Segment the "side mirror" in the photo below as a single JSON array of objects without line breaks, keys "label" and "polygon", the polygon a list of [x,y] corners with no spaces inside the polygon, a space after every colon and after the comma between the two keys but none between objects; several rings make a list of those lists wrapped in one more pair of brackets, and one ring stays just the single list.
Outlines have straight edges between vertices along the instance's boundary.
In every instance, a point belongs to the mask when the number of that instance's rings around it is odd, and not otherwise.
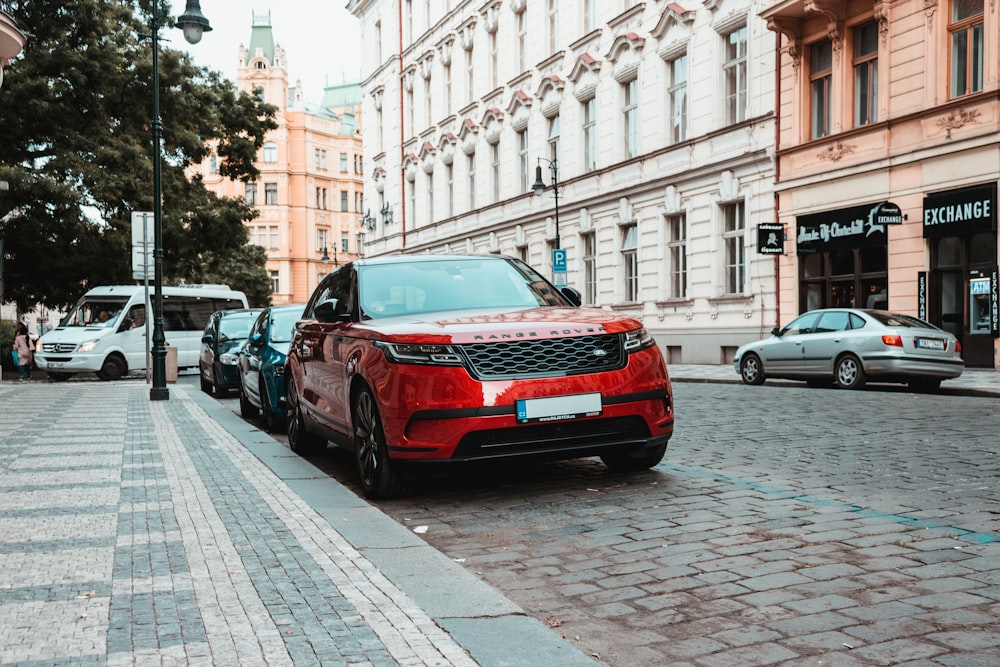
[{"label": "side mirror", "polygon": [[561,293],[575,306],[579,307],[582,303],[582,296],[580,292],[574,288],[569,286],[564,286],[559,288]]},{"label": "side mirror", "polygon": [[773,327],[771,331],[772,336],[779,337],[781,337],[781,331],[782,330],[777,327]]},{"label": "side mirror", "polygon": [[211,335],[207,334],[202,336],[201,341],[201,342],[205,344],[210,345],[214,342],[214,337]]},{"label": "side mirror", "polygon": [[262,334],[260,332],[256,332],[250,336],[247,341],[247,346],[254,346],[259,345],[263,338]]},{"label": "side mirror", "polygon": [[338,313],[339,299],[331,298],[316,305],[314,312],[317,321],[326,323],[341,322],[346,322],[350,319],[347,313]]}]

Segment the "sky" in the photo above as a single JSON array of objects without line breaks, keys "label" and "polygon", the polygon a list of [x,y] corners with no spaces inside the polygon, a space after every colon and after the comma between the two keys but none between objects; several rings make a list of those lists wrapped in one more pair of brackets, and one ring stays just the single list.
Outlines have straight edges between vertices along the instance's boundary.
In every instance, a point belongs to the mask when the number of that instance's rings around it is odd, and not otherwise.
[{"label": "sky", "polygon": [[[290,86],[298,79],[302,80],[306,102],[320,102],[324,86],[360,81],[362,75],[358,53],[360,49],[360,22],[345,9],[348,0],[200,0],[201,10],[211,25],[212,31],[204,34],[201,42],[195,45],[188,44],[179,30],[170,32],[171,47],[188,51],[197,64],[217,70],[235,82],[239,45],[249,46],[254,14],[270,13],[272,30],[276,44],[285,49]],[[172,0],[174,18],[184,13],[185,0]]]}]

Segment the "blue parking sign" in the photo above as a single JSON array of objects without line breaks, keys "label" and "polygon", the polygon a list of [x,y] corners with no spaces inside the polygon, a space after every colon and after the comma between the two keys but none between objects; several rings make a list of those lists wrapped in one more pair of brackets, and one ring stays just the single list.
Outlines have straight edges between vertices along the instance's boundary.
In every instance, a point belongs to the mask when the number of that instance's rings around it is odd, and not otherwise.
[{"label": "blue parking sign", "polygon": [[560,248],[552,249],[552,270],[555,272],[567,272],[567,250]]}]

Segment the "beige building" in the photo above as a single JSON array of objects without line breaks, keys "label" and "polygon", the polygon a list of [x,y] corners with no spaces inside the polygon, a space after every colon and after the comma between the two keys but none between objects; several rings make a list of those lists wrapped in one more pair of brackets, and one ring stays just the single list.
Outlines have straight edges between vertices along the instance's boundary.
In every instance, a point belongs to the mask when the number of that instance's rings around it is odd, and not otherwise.
[{"label": "beige building", "polygon": [[[641,318],[673,363],[727,362],[738,345],[771,329],[776,320],[775,258],[757,253],[757,224],[775,221],[773,182],[775,40],[748,0],[711,0],[682,4],[662,1],[528,0],[352,0],[347,7],[360,19],[363,41],[366,188],[375,214],[366,245],[370,253],[474,252],[511,254],[583,292],[584,302]],[[546,185],[543,197],[531,194],[538,173]],[[566,272],[553,257],[566,259]]]},{"label": "beige building", "polygon": [[998,360],[997,185],[1000,173],[1000,24],[995,0],[903,0],[895,3],[786,0],[768,5],[760,14],[780,37],[778,108],[778,217],[787,230],[786,254],[780,262],[780,307],[783,316],[822,306],[879,306],[919,316],[957,335],[967,366],[995,368]]},{"label": "beige building", "polygon": [[214,156],[198,167],[207,187],[222,196],[242,197],[258,208],[260,215],[249,224],[250,241],[265,248],[274,304],[305,302],[320,279],[336,266],[356,257],[361,248],[360,221],[363,215],[363,174],[361,127],[361,89],[357,83],[326,87],[322,103],[317,106],[305,104],[301,83],[289,87],[289,72],[283,48],[274,41],[269,15],[255,15],[249,47],[240,46],[237,87],[278,108],[276,119],[278,127],[267,135],[256,165],[260,172],[259,181],[245,184],[220,177]]}]

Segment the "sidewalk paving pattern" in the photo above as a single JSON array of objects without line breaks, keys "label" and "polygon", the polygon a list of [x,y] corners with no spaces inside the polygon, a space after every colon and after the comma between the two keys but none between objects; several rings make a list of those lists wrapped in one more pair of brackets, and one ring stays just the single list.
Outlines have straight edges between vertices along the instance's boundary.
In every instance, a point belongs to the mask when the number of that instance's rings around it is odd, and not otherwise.
[{"label": "sidewalk paving pattern", "polygon": [[[32,383],[0,386],[0,498],[0,665],[14,664],[413,665],[503,664],[473,638],[494,636],[507,626],[540,642],[536,650],[557,665],[593,663],[485,584],[474,585],[457,563],[428,556],[410,533],[390,520],[374,523],[373,532],[395,528],[399,535],[379,537],[428,567],[450,569],[456,598],[453,602],[414,601],[380,570],[393,570],[391,560],[377,566],[220,423],[226,414],[209,415],[194,389],[172,386],[170,401],[149,402],[147,385],[133,382],[70,384]],[[365,509],[356,501],[339,515],[365,519]],[[296,456],[286,454],[284,465],[301,466]],[[427,614],[436,607],[446,610],[435,619]],[[383,516],[366,504],[369,519]],[[438,581],[444,573],[436,570],[427,576]],[[464,647],[455,639],[469,636]]]},{"label": "sidewalk paving pattern", "polygon": [[[305,665],[595,665],[594,661],[500,594],[379,511],[192,387],[172,385],[169,401],[149,402],[147,385],[140,382],[51,383],[0,383],[0,614],[0,665],[105,664]],[[944,384],[942,391],[1000,396],[1000,372],[975,370]],[[670,368],[674,381],[739,381],[731,366],[678,366]]]}]

